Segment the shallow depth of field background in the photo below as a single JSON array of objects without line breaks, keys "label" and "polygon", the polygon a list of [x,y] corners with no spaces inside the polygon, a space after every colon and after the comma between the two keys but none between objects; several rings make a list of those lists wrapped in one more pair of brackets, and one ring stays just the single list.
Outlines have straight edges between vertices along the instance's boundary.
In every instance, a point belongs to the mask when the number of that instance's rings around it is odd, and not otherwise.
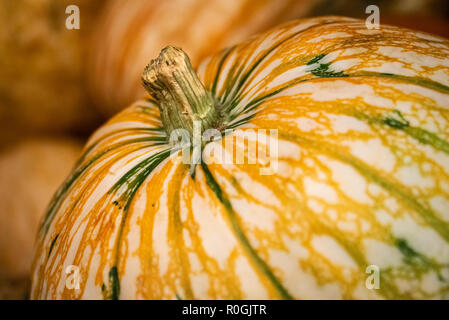
[{"label": "shallow depth of field background", "polygon": [[[262,31],[282,22],[296,18],[324,15],[343,15],[366,19],[365,7],[374,4],[380,8],[380,23],[396,25],[428,32],[449,38],[449,3],[445,0],[394,0],[372,1],[328,0],[254,0],[258,5],[249,5],[249,0],[1,0],[0,5],[0,95],[0,299],[26,299],[29,286],[28,275],[35,235],[39,222],[53,194],[70,171],[81,152],[82,146],[91,133],[112,115],[125,107],[143,92],[139,85],[140,63],[148,62],[167,44],[182,46],[195,62],[203,56],[246,38],[250,34]],[[73,4],[80,8],[80,30],[66,29],[66,7]],[[203,41],[201,32],[193,34],[193,30],[208,30],[210,24],[215,23],[214,38],[221,41]],[[235,23],[230,2],[245,13],[241,23]],[[202,19],[189,19],[189,15],[202,13]],[[233,23],[219,25],[220,18],[234,21]],[[147,25],[140,34],[139,23]],[[192,27],[198,20],[204,25]],[[117,8],[124,5],[128,10]],[[244,12],[251,7],[253,12]]]}]

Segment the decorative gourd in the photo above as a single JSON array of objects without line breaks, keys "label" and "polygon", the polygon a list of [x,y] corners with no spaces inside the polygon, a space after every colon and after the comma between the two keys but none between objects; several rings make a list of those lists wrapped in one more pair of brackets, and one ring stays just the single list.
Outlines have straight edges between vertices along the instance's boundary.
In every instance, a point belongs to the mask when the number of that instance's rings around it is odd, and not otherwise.
[{"label": "decorative gourd", "polygon": [[[93,25],[92,15],[97,12],[103,1],[79,0],[8,0],[0,2],[0,20],[2,24],[0,31],[0,117],[2,124],[0,131],[0,144],[14,141],[16,137],[36,132],[88,131],[97,123],[98,113],[88,104],[87,91],[84,78],[85,66],[84,58],[87,52],[85,40]],[[66,8],[70,5],[77,5],[80,10],[80,30],[70,30],[66,28]]]},{"label": "decorative gourd", "polygon": [[[320,17],[287,23],[206,59],[199,66],[196,75],[182,50],[168,46],[145,70],[142,79],[151,96],[136,103],[113,118],[90,138],[77,168],[58,191],[41,226],[33,268],[31,297],[36,298],[174,299],[233,298],[306,299],[449,298],[449,41],[435,36],[390,26],[368,31],[364,21],[341,17]],[[177,132],[191,133],[200,123],[202,131],[215,128],[225,136],[200,146],[204,156],[198,161],[198,143],[194,144],[191,164],[185,162],[176,140],[168,141]],[[79,290],[65,284],[75,276],[65,272],[70,265],[77,267]],[[238,156],[252,142],[257,141],[258,155],[247,151],[238,163]],[[220,165],[220,155],[228,155],[230,160]]]},{"label": "decorative gourd", "polygon": [[189,1],[181,0],[162,1],[158,0],[119,0],[110,2],[104,9],[100,17],[92,43],[91,65],[92,75],[89,79],[92,96],[97,102],[99,110],[107,116],[113,115],[143,95],[144,91],[140,83],[140,74],[148,61],[148,57],[155,57],[166,45],[175,45],[183,48],[195,64],[204,56],[244,40],[250,35],[272,27],[280,23],[307,15],[321,0],[255,0],[193,0]]},{"label": "decorative gourd", "polygon": [[2,151],[0,155],[0,201],[1,205],[0,214],[0,279],[17,279],[29,277],[30,268],[32,257],[32,251],[39,223],[54,192],[68,174],[75,163],[81,152],[81,146],[79,142],[69,139],[34,138],[36,139],[22,141]]}]

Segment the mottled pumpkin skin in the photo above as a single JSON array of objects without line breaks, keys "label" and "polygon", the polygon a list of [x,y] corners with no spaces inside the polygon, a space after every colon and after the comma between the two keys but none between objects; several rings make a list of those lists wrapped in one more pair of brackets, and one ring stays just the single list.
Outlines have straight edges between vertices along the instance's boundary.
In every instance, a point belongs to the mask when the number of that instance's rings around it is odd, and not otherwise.
[{"label": "mottled pumpkin skin", "polygon": [[[386,25],[377,30],[368,30],[363,21],[337,17],[321,17],[288,23],[206,59],[199,65],[198,74],[205,86],[226,109],[230,117],[227,127],[237,129],[222,140],[207,144],[204,151],[220,151],[225,141],[258,129],[278,129],[278,168],[273,175],[261,175],[260,171],[267,163],[221,164],[206,162],[196,166],[194,176],[189,175],[189,166],[181,163],[179,153],[171,156],[157,106],[151,98],[139,101],[113,118],[90,138],[79,165],[58,192],[42,225],[35,255],[31,297],[43,299],[67,298],[152,299],[292,298],[299,299],[358,299],[449,298],[449,40]],[[79,266],[81,275],[80,290],[67,290],[65,268],[69,265]],[[380,269],[379,289],[368,289],[366,284],[370,264]]]},{"label": "mottled pumpkin skin", "polygon": [[195,65],[204,57],[221,49],[244,40],[249,36],[257,32],[264,31],[280,23],[306,16],[321,0],[255,0],[172,0],[168,1],[152,0],[116,0],[109,3],[98,20],[98,25],[92,41],[92,53],[89,58],[92,75],[89,79],[92,96],[96,101],[100,111],[108,117],[117,113],[143,95],[144,91],[140,83],[140,75],[149,58],[157,56],[161,49],[168,45],[175,45],[183,48]]}]

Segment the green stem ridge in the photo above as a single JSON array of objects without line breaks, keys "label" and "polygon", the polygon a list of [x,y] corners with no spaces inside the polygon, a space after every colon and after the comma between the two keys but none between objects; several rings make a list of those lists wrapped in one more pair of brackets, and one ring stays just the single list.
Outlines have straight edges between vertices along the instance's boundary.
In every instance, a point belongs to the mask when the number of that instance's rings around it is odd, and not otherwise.
[{"label": "green stem ridge", "polygon": [[160,55],[146,66],[142,75],[142,82],[147,92],[157,100],[160,111],[163,124],[168,134],[177,129],[186,129],[192,136],[193,132],[193,121],[201,121],[201,126],[203,130],[214,127],[213,126],[217,116],[214,99],[211,93],[206,90],[196,74],[192,66],[188,57],[182,49],[172,46],[167,46],[161,51]]}]

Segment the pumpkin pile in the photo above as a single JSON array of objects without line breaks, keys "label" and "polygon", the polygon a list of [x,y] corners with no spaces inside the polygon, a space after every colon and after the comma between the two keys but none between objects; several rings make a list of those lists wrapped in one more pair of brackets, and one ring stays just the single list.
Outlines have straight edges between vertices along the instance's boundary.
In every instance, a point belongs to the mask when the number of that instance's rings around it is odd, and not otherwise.
[{"label": "pumpkin pile", "polygon": [[[91,136],[75,168],[56,193],[40,226],[32,270],[31,299],[445,299],[449,296],[449,41],[429,34],[383,25],[378,29],[367,29],[365,21],[340,17],[320,17],[289,22],[205,58],[194,70],[185,51],[169,45],[145,69],[141,81],[149,94],[112,118]],[[171,139],[178,128],[192,139],[200,127],[200,134],[216,133],[199,144],[181,144]],[[66,287],[67,269],[70,265],[79,271],[78,288]],[[248,149],[252,140],[276,158],[256,157]],[[244,150],[243,162],[237,159],[238,150]],[[223,164],[220,154],[232,160]],[[192,151],[190,157],[183,157],[185,151]],[[372,271],[378,278],[369,278]]]}]

